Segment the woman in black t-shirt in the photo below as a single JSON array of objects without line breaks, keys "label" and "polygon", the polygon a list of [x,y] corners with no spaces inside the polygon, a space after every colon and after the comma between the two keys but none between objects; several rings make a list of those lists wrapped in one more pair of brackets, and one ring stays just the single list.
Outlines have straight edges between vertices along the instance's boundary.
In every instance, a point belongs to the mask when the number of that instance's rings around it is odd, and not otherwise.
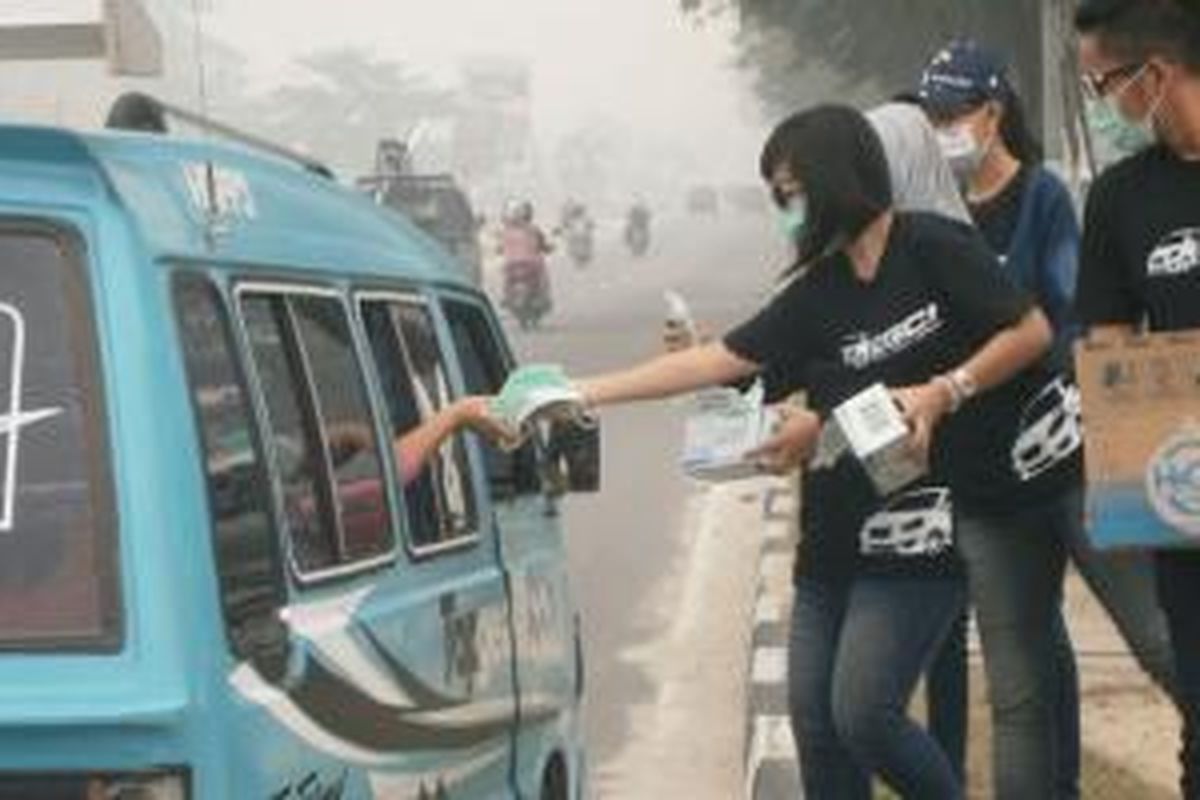
[{"label": "woman in black t-shirt", "polygon": [[1050,344],[1049,324],[1027,297],[1003,277],[993,257],[972,229],[933,215],[895,213],[882,145],[862,115],[848,107],[824,106],[793,116],[774,130],[763,151],[760,171],[795,224],[799,258],[792,278],[765,309],[718,342],[661,357],[635,367],[580,383],[585,399],[594,406],[669,396],[706,386],[729,383],[770,368],[774,379],[807,392],[810,409],[792,411],[779,438],[759,454],[767,464],[788,462],[813,447],[823,419],[844,400],[876,382],[892,387],[913,431],[911,445],[930,454],[929,476],[889,497],[879,497],[861,466],[849,458],[804,473],[804,535],[797,563],[789,674],[792,723],[802,760],[806,796],[814,800],[856,800],[870,797],[870,773],[876,773],[905,797],[962,798],[961,783],[935,742],[907,717],[906,704],[919,675],[962,606],[965,590],[949,522],[951,510],[944,476],[960,459],[954,430],[970,423],[972,396],[998,386],[1039,357]]}]

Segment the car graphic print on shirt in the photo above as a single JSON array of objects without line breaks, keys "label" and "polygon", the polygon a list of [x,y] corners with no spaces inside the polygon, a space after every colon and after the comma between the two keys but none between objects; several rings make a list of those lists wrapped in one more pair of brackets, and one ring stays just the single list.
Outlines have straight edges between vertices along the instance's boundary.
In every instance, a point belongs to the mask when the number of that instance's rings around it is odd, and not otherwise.
[{"label": "car graphic print on shirt", "polygon": [[944,487],[928,487],[903,493],[891,501],[882,509],[867,519],[860,532],[860,553],[867,556],[935,556],[946,552],[952,545],[952,508],[950,490]]},{"label": "car graphic print on shirt", "polygon": [[878,334],[859,332],[847,336],[841,350],[843,364],[855,369],[863,369],[887,359],[911,347],[940,330],[943,324],[938,305],[930,302],[895,325]]},{"label": "car graphic print on shirt", "polygon": [[0,534],[11,532],[14,527],[21,431],[26,427],[61,414],[64,409],[57,407],[28,410],[22,408],[23,384],[25,365],[25,320],[20,310],[8,303],[0,303],[0,342],[6,339],[9,349],[10,369],[8,377],[9,385],[7,408],[0,410],[0,439],[3,443],[3,493],[0,497]]},{"label": "car graphic print on shirt", "polygon": [[1012,450],[1012,466],[1021,481],[1028,482],[1066,460],[1082,446],[1081,398],[1078,388],[1059,377],[1047,384],[1023,410],[1018,425],[1019,432]]},{"label": "car graphic print on shirt", "polygon": [[1187,274],[1200,267],[1200,226],[1177,230],[1167,235],[1156,245],[1147,260],[1147,277],[1171,277]]}]

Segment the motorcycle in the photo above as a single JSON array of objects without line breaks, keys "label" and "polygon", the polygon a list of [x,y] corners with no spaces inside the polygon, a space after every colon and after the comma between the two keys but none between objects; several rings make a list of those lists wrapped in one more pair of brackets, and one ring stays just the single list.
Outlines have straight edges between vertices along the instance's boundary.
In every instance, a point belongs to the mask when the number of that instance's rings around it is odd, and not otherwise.
[{"label": "motorcycle", "polygon": [[585,267],[592,261],[594,252],[592,226],[589,221],[581,220],[571,224],[565,229],[566,248],[569,256],[576,267],[581,269]]},{"label": "motorcycle", "polygon": [[643,257],[650,247],[650,233],[648,224],[629,221],[626,226],[624,235],[625,243],[631,254],[636,257]]},{"label": "motorcycle", "polygon": [[552,308],[549,283],[544,264],[536,262],[514,262],[504,265],[504,297],[502,304],[514,317],[522,330],[530,330],[539,326],[541,320]]},{"label": "motorcycle", "polygon": [[578,216],[568,220],[559,231],[566,243],[566,253],[578,270],[591,263],[595,250],[592,234],[592,221],[586,217]]}]

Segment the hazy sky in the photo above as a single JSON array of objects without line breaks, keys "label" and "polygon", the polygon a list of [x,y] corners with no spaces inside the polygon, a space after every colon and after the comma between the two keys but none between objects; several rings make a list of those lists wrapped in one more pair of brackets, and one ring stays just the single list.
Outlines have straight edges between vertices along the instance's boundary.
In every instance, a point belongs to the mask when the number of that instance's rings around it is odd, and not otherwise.
[{"label": "hazy sky", "polygon": [[[195,21],[222,45],[209,53],[215,60],[232,48],[243,60],[251,85],[236,84],[236,92],[265,91],[296,73],[295,60],[316,51],[359,46],[380,58],[398,61],[447,85],[453,84],[459,62],[473,56],[513,56],[529,63],[532,77],[532,112],[537,151],[551,159],[563,135],[594,125],[624,134],[626,172],[645,177],[648,165],[684,172],[679,181],[757,182],[756,157],[766,126],[746,88],[745,77],[733,68],[732,19],[710,20],[700,27],[680,14],[679,0],[140,0],[158,21],[166,40],[167,85],[110,81],[99,62],[19,62],[4,64],[0,112],[14,118],[93,127],[101,123],[113,96],[121,87],[157,91],[187,106],[199,108]],[[0,24],[97,21],[103,0],[0,0]],[[220,81],[208,83],[213,107],[221,108]],[[253,130],[253,120],[230,119]]]},{"label": "hazy sky", "polygon": [[728,24],[697,28],[681,17],[676,0],[200,0],[213,11],[203,19],[208,30],[244,54],[256,79],[270,83],[291,60],[312,51],[347,45],[360,46],[447,78],[460,58],[475,54],[513,55],[528,60],[533,70],[535,127],[546,142],[591,119],[607,118],[655,140],[679,141],[722,175],[752,179],[762,125],[732,66]]}]

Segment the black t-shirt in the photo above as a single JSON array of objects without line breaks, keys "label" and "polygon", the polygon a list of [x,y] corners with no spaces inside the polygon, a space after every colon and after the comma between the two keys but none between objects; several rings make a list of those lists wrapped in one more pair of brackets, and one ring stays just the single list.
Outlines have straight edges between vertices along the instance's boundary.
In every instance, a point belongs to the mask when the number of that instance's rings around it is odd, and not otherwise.
[{"label": "black t-shirt", "polygon": [[[933,214],[899,214],[875,277],[869,284],[857,279],[845,254],[836,253],[822,259],[780,291],[766,309],[728,334],[724,342],[732,352],[767,369],[774,380],[792,390],[805,389],[810,406],[823,416],[848,397],[878,381],[893,387],[920,383],[961,364],[995,333],[1023,317],[1032,301],[1005,278],[983,239],[971,228]],[[949,482],[958,462],[970,455],[956,453],[957,428],[983,422],[966,408],[943,423],[935,437],[931,474],[926,480],[891,497],[879,498],[861,467],[852,458],[843,458],[833,468],[809,471],[804,474],[804,530],[798,570],[845,577],[859,571],[880,574],[947,574],[959,568],[951,529]]]},{"label": "black t-shirt", "polygon": [[1031,171],[1023,166],[1010,182],[996,195],[980,203],[969,203],[969,211],[976,226],[994,252],[1000,256],[1001,260],[1005,260],[1020,219],[1026,186]]},{"label": "black t-shirt", "polygon": [[[957,476],[955,499],[963,511],[991,516],[1007,514],[1052,500],[1083,483],[1082,436],[1078,388],[1062,366],[1047,357],[981,398],[972,413],[983,415],[990,423],[962,432],[963,445],[978,455],[965,464]],[[1021,284],[1023,278],[1031,284],[1024,287],[1037,298],[1039,287],[1047,284],[1038,274],[1048,266],[1037,262],[1022,266],[1009,258],[1018,235],[1029,236],[1048,235],[1045,225],[1020,225],[1026,202],[1035,202],[1028,191],[1034,171],[1024,166],[1002,191],[988,201],[970,206],[972,219],[1013,280]],[[1036,261],[1048,250],[1038,242],[1022,248],[1025,257]],[[1066,193],[1059,195],[1059,202],[1070,202]]]},{"label": "black t-shirt", "polygon": [[1156,146],[1111,167],[1095,181],[1088,198],[1077,295],[1077,311],[1084,325],[1122,324],[1143,325],[1154,331],[1200,328],[1200,162],[1184,162],[1164,146]]}]

